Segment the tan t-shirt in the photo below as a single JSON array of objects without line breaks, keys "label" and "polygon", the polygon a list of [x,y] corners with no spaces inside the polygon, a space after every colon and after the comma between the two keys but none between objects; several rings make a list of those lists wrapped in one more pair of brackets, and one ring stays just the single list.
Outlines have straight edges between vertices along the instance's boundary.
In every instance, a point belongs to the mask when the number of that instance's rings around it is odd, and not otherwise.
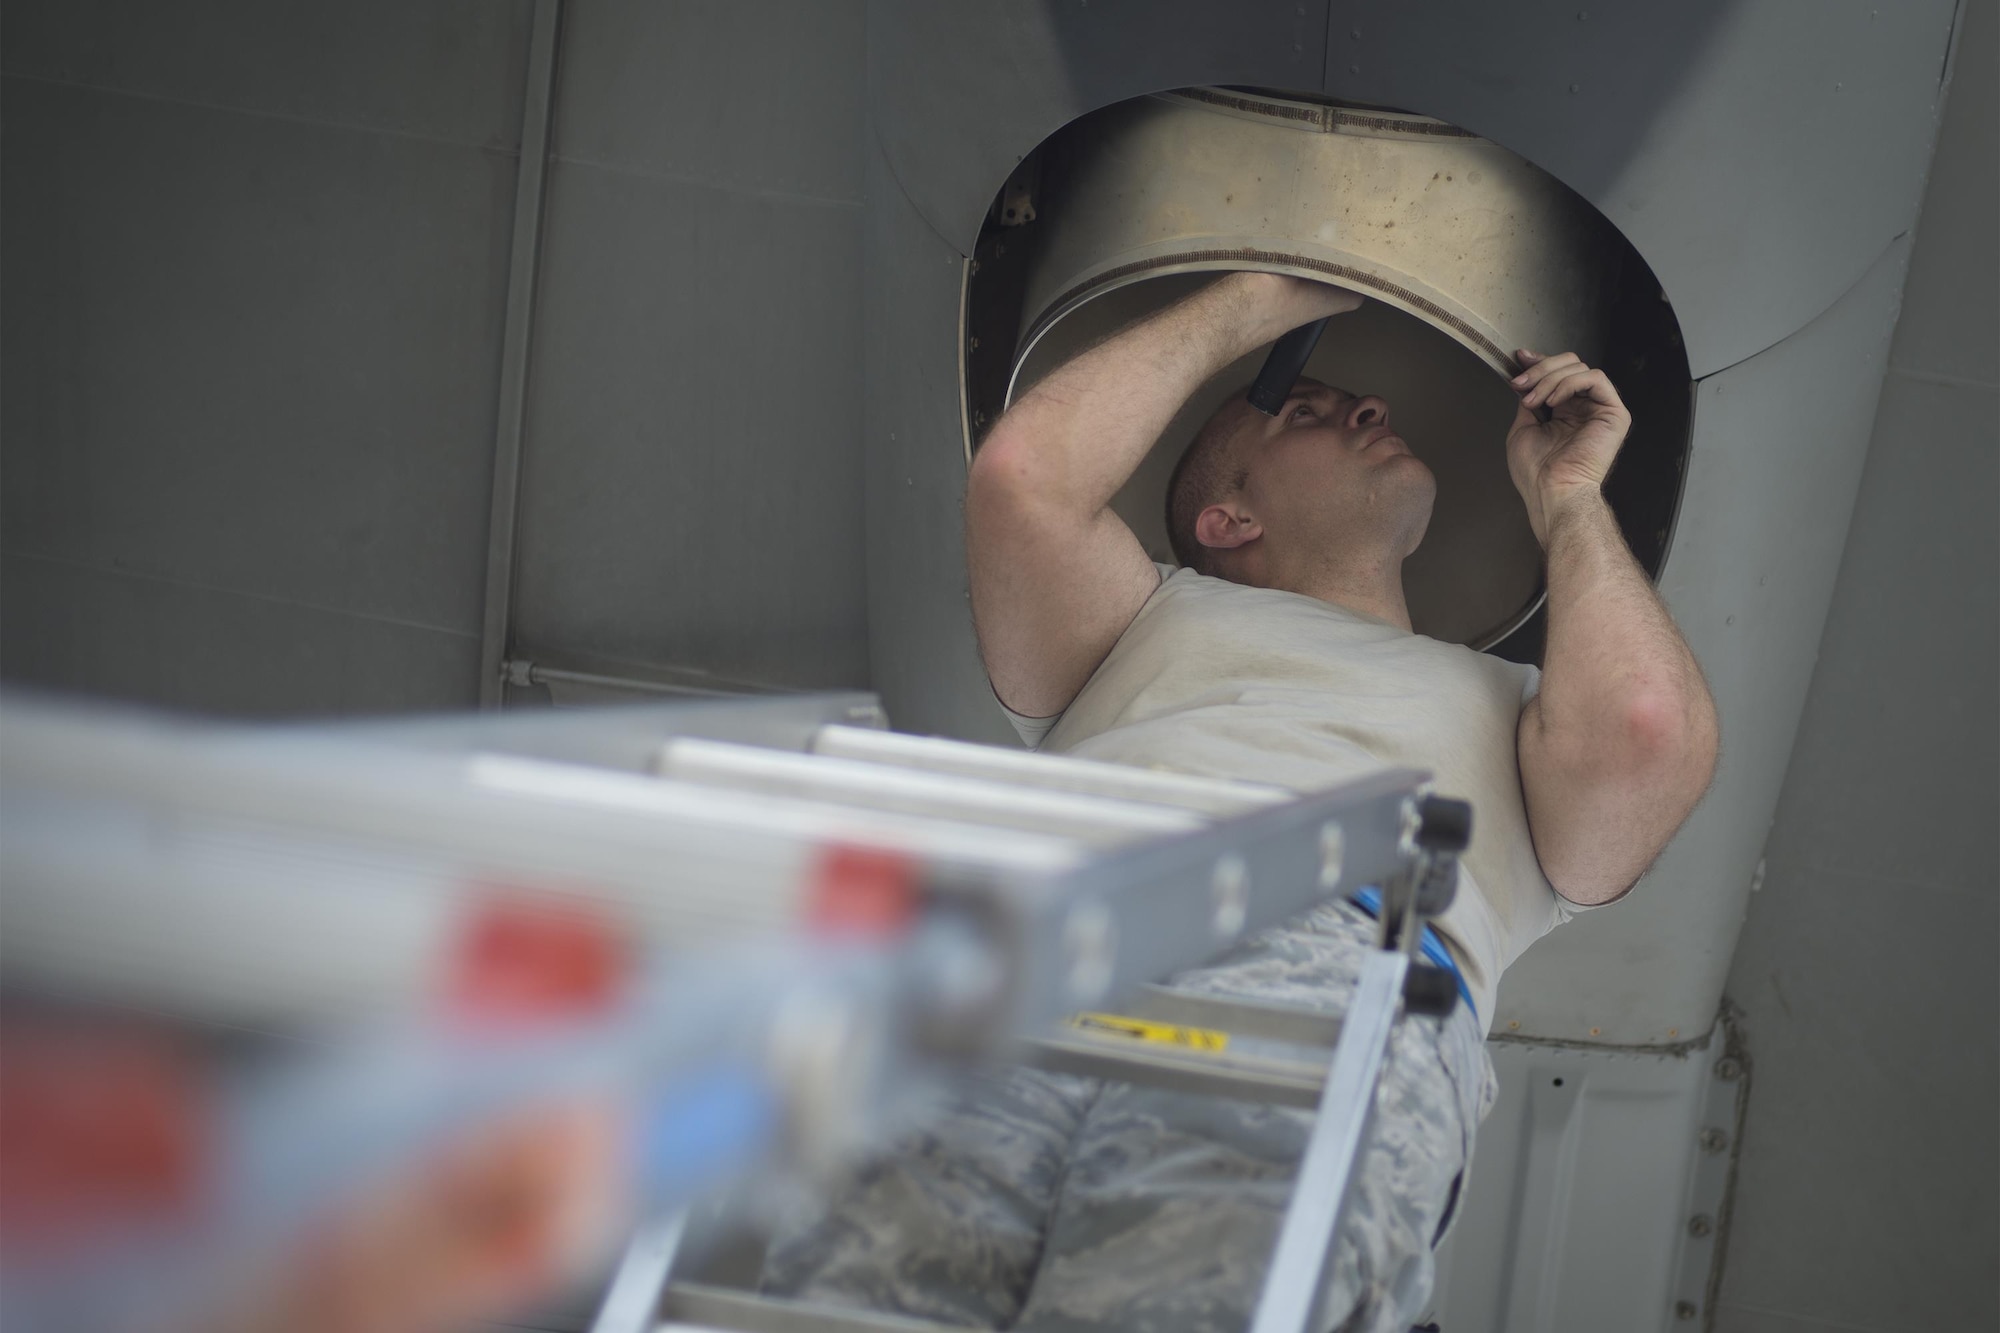
[{"label": "tan t-shirt", "polygon": [[1454,906],[1436,924],[1456,953],[1483,1024],[1490,1025],[1499,976],[1528,946],[1579,909],[1556,896],[1535,857],[1523,800],[1515,746],[1520,709],[1538,688],[1538,670],[1402,630],[1385,622],[1296,593],[1249,587],[1161,565],[1162,583],[1064,714],[1054,719],[1013,718],[1027,744],[1046,751],[1200,775],[1266,782],[1302,792],[1324,788],[1387,765],[1430,770],[1438,793],[1472,801],[1475,826]]}]

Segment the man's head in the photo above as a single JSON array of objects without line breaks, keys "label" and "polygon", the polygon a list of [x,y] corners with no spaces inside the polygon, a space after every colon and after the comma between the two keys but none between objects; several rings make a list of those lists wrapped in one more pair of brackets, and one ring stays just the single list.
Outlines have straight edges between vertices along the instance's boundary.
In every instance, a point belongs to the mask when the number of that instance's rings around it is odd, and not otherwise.
[{"label": "man's head", "polygon": [[1369,564],[1397,567],[1422,539],[1435,497],[1435,477],[1389,426],[1389,405],[1378,396],[1357,396],[1302,378],[1276,417],[1266,417],[1250,407],[1240,391],[1227,400],[1200,430],[1177,464],[1167,491],[1167,527],[1176,557],[1184,567],[1242,583],[1307,591],[1318,570]]}]

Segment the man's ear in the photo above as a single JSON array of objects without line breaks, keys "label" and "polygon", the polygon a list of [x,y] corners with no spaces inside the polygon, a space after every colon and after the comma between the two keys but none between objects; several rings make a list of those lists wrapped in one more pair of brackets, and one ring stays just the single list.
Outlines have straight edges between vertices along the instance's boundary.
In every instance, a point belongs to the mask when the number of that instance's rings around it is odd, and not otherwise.
[{"label": "man's ear", "polygon": [[1262,534],[1261,524],[1246,510],[1235,504],[1210,505],[1199,513],[1194,526],[1194,535],[1203,546],[1218,549],[1235,549],[1258,539]]}]

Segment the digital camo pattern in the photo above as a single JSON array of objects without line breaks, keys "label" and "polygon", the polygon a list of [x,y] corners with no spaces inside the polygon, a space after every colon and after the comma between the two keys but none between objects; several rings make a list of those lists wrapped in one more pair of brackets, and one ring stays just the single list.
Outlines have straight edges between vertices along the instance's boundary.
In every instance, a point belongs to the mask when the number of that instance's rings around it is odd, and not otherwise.
[{"label": "digital camo pattern", "polygon": [[[761,1284],[767,1293],[958,1324],[1046,1333],[1129,1330],[1135,1333],[1240,1333],[1248,1324],[1312,1121],[1310,1112],[1021,1070],[980,1074],[945,1117],[834,1189],[823,1214],[786,1231],[772,1245]],[[1422,1314],[1434,1279],[1431,1247],[1455,1179],[1469,1163],[1474,1129],[1492,1103],[1496,1084],[1477,1023],[1461,1004],[1448,1021],[1408,1016],[1397,1024],[1352,1205],[1332,1266],[1324,1327],[1350,1333],[1405,1333]],[[1178,990],[1342,1013],[1376,927],[1358,908],[1338,902],[1246,943],[1226,959],[1176,978]]]}]

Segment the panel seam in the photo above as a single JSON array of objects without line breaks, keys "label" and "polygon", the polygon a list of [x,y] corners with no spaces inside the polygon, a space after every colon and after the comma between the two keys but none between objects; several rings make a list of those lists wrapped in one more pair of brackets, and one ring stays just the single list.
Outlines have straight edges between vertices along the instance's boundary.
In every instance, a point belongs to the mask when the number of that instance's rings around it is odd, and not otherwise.
[{"label": "panel seam", "polygon": [[498,709],[506,697],[502,677],[510,639],[518,545],[520,483],[525,447],[528,391],[543,222],[546,214],[548,168],[559,85],[561,0],[535,0],[530,43],[522,79],[522,114],[496,391],[485,569],[481,605],[479,706]]},{"label": "panel seam", "polygon": [[0,561],[28,561],[108,577],[192,591],[279,604],[320,613],[477,641],[479,633],[396,616],[335,606],[305,599],[255,591],[145,571],[114,567],[95,562],[13,548],[0,549]]},{"label": "panel seam", "polygon": [[[1874,268],[1898,245],[1911,236],[1914,229],[1912,225],[1897,232],[1861,267],[1852,280],[1840,289],[1825,306],[1766,345],[1744,355],[1734,361],[1692,378],[1696,385],[1724,374],[1776,348],[1810,327],[1838,306],[1867,280]],[[1901,292],[1908,279],[1907,256],[1902,283],[1898,285],[1897,313],[1900,320]],[[1884,364],[1885,372],[1889,364],[1885,354]]]},{"label": "panel seam", "polygon": [[1897,366],[1892,362],[1888,370],[1890,375],[1928,384],[1993,392],[2000,389],[2000,381],[1914,369]]},{"label": "panel seam", "polygon": [[431,145],[466,149],[485,154],[494,154],[510,158],[518,155],[518,147],[429,134],[397,128],[326,119],[272,110],[231,105],[157,93],[7,70],[0,77],[48,87],[90,92],[109,97],[202,110],[223,115],[230,115],[367,135],[375,135]]},{"label": "panel seam", "polygon": [[568,153],[552,152],[551,160],[569,165],[586,167],[616,175],[708,189],[720,192],[773,201],[801,204],[816,207],[861,210],[865,205],[863,200],[735,184],[691,173],[675,172],[625,165]]}]

